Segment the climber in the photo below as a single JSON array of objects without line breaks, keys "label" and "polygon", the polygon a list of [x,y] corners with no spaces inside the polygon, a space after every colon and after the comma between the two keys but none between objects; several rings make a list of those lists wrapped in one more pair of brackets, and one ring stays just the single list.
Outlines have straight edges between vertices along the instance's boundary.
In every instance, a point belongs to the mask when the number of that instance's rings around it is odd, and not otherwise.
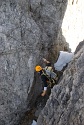
[{"label": "climber", "polygon": [[37,65],[35,68],[36,72],[39,72],[42,80],[43,82],[44,89],[41,95],[41,96],[45,96],[45,93],[46,95],[48,85],[52,86],[51,85],[51,84],[55,84],[55,80],[54,80],[47,75],[44,70],[41,66]]}]

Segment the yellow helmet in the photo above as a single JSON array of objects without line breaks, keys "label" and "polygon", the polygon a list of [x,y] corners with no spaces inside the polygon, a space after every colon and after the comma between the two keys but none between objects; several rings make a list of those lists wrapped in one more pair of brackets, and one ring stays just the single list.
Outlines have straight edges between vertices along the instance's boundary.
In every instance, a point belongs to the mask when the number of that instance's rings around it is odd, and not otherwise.
[{"label": "yellow helmet", "polygon": [[35,67],[35,70],[38,72],[42,70],[42,67],[38,65],[38,66]]}]

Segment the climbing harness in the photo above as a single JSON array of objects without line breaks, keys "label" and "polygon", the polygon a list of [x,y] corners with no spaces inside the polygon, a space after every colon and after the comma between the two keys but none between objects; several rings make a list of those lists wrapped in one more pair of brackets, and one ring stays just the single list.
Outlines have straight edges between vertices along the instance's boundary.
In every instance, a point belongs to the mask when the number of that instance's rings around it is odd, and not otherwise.
[{"label": "climbing harness", "polygon": [[56,73],[53,72],[53,68],[50,66],[46,66],[44,69],[45,73],[51,78],[54,79],[58,78],[57,77]]},{"label": "climbing harness", "polygon": [[41,75],[45,75],[48,79],[47,84],[48,82],[48,87],[52,87],[51,88],[56,84],[56,80],[54,78],[48,77],[50,76],[46,74],[45,70],[44,70]]}]

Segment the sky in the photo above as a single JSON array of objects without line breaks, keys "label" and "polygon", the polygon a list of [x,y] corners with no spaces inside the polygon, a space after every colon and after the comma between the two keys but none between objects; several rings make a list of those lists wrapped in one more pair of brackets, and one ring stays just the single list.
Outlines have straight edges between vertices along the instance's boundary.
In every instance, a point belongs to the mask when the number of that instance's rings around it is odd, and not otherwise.
[{"label": "sky", "polygon": [[77,3],[75,0],[73,6],[71,1],[68,2],[68,4],[64,17],[62,25],[62,33],[64,37],[66,40],[66,42],[68,42],[72,51],[73,52],[74,52],[79,43],[80,42],[84,40],[84,0],[79,0]]},{"label": "sky", "polygon": [[69,43],[69,48],[71,48],[71,52],[75,52],[77,45],[78,47],[79,42],[75,42],[71,41]]}]

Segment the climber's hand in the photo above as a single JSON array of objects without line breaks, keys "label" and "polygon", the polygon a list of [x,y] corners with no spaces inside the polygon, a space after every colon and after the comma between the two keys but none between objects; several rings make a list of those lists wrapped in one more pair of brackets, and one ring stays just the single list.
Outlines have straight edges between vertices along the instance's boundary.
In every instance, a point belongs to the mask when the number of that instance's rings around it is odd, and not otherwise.
[{"label": "climber's hand", "polygon": [[41,96],[45,96],[46,92],[46,90],[44,90],[41,95]]},{"label": "climber's hand", "polygon": [[47,61],[44,57],[43,60],[45,63]]}]

